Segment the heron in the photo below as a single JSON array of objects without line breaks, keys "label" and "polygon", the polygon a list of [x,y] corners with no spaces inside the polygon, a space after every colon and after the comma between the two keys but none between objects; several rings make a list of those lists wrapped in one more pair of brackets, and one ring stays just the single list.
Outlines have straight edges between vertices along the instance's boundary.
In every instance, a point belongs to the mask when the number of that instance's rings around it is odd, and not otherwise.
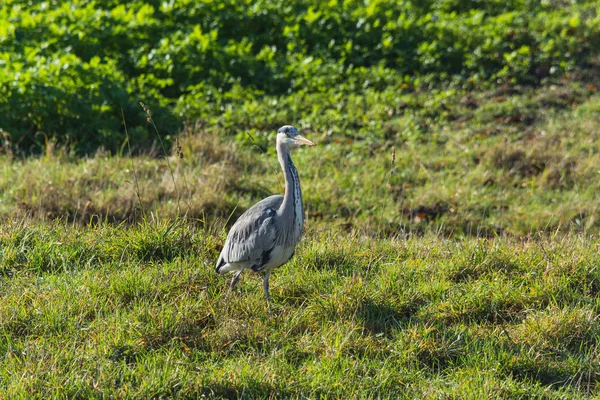
[{"label": "heron", "polygon": [[285,190],[284,195],[272,195],[255,204],[242,214],[229,231],[224,245],[216,264],[216,273],[221,274],[228,272],[235,272],[230,285],[230,291],[234,289],[242,272],[248,269],[260,273],[263,278],[263,288],[267,304],[270,310],[269,277],[272,270],[287,263],[294,255],[296,246],[300,241],[303,233],[304,213],[300,183],[298,172],[293,163],[290,152],[291,148],[303,145],[315,146],[313,142],[300,135],[295,127],[287,124],[278,129],[276,139],[277,156],[285,177]]}]

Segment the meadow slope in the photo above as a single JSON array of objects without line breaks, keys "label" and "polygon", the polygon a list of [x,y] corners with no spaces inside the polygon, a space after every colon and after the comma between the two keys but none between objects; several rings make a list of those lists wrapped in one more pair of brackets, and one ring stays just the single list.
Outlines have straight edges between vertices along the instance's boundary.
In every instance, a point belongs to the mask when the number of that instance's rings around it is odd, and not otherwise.
[{"label": "meadow slope", "polygon": [[[600,227],[600,212],[597,195],[600,191],[600,139],[597,127],[600,123],[600,94],[590,71],[582,71],[541,87],[519,86],[482,91],[420,91],[404,97],[416,110],[404,110],[390,97],[375,97],[367,107],[362,118],[378,122],[376,113],[383,109],[396,116],[378,131],[379,136],[394,131],[394,137],[353,137],[350,129],[343,135],[300,127],[305,136],[318,143],[316,148],[294,150],[293,156],[300,173],[309,223],[334,225],[348,231],[359,230],[367,234],[388,236],[406,232],[421,233],[432,230],[447,236],[525,236],[541,232],[569,231],[597,234]],[[131,158],[126,147],[115,157],[100,149],[94,156],[78,157],[62,146],[48,142],[41,157],[25,157],[9,153],[0,156],[0,215],[7,217],[17,215],[45,220],[62,218],[84,224],[90,221],[105,220],[111,223],[140,221],[154,212],[163,217],[183,217],[205,224],[221,226],[258,200],[271,194],[283,192],[284,183],[273,145],[275,130],[259,135],[241,127],[236,140],[218,126],[188,126],[178,138],[167,158],[160,146]],[[154,120],[160,136],[162,121]],[[415,127],[428,133],[414,133]]]},{"label": "meadow slope", "polygon": [[[523,88],[498,100],[498,93],[474,93],[471,100],[487,111],[462,122],[451,122],[432,133],[436,144],[409,140],[377,147],[365,140],[334,141],[316,131],[305,133],[322,145],[294,152],[303,185],[308,219],[306,236],[294,260],[274,273],[272,280],[273,315],[268,314],[258,278],[246,273],[237,291],[227,299],[228,278],[214,274],[213,266],[231,221],[257,199],[282,190],[283,182],[272,148],[254,140],[233,142],[215,129],[185,131],[168,160],[150,153],[133,157],[99,154],[86,158],[76,158],[60,147],[48,147],[43,156],[23,158],[5,155],[2,163],[0,291],[0,387],[6,397],[150,398],[161,397],[257,398],[273,395],[290,398],[458,397],[467,398],[496,397],[583,398],[600,395],[599,253],[597,196],[598,184],[597,96],[593,86],[564,83],[536,89]],[[536,112],[534,121],[509,120],[514,113]],[[542,110],[536,106],[542,100],[559,104]],[[472,122],[503,112],[487,122]]]},{"label": "meadow slope", "polygon": [[[351,1],[132,0],[127,7],[114,0],[44,1],[5,0],[0,16],[0,398],[557,398],[572,399],[600,397],[600,207],[600,111],[599,75],[600,9],[595,1]],[[232,222],[257,200],[283,191],[284,184],[273,146],[276,128],[291,123],[319,145],[292,153],[302,182],[307,219],[306,234],[294,259],[271,276],[272,314],[268,314],[259,278],[249,272],[228,298],[228,278],[214,274],[213,266]]]}]

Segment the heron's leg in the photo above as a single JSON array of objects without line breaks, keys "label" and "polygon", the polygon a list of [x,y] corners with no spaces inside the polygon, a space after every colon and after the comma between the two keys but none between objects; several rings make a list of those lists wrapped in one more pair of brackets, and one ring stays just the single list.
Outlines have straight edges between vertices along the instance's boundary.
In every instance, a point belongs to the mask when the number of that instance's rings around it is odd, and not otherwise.
[{"label": "heron's leg", "polygon": [[230,291],[234,289],[239,280],[239,277],[243,271],[244,270],[238,270],[234,275],[230,285]]},{"label": "heron's leg", "polygon": [[264,273],[263,278],[263,288],[265,293],[267,304],[270,311],[270,305],[269,286],[269,282],[268,282],[270,274],[270,271],[268,271]]}]

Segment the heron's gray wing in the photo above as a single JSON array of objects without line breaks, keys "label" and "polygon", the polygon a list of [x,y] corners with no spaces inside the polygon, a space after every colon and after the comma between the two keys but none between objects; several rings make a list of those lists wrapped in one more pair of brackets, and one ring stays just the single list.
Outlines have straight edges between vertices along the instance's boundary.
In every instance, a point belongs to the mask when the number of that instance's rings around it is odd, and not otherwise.
[{"label": "heron's gray wing", "polygon": [[274,195],[263,200],[254,205],[241,215],[231,229],[227,237],[226,242],[217,263],[217,270],[222,263],[235,263],[244,262],[248,263],[250,267],[254,266],[259,267],[264,263],[260,261],[267,257],[269,252],[273,249],[277,235],[276,212],[283,200],[283,196],[279,195]]}]

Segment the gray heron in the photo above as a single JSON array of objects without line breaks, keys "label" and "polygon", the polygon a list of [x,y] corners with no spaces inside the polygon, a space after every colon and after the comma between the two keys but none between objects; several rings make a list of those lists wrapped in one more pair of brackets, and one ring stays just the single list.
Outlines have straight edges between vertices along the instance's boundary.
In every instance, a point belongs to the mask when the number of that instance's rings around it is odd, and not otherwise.
[{"label": "gray heron", "polygon": [[267,302],[270,306],[269,287],[269,277],[272,270],[287,263],[294,256],[295,246],[299,243],[303,231],[304,213],[300,183],[297,170],[294,165],[291,158],[290,149],[300,145],[316,145],[314,143],[300,135],[295,127],[286,124],[277,131],[276,147],[278,159],[285,176],[285,195],[274,195],[266,198],[252,206],[240,216],[229,232],[222,250],[216,264],[216,272],[222,274],[229,272],[235,272],[230,285],[231,291],[237,283],[242,272],[248,268],[263,275],[263,287]]}]

